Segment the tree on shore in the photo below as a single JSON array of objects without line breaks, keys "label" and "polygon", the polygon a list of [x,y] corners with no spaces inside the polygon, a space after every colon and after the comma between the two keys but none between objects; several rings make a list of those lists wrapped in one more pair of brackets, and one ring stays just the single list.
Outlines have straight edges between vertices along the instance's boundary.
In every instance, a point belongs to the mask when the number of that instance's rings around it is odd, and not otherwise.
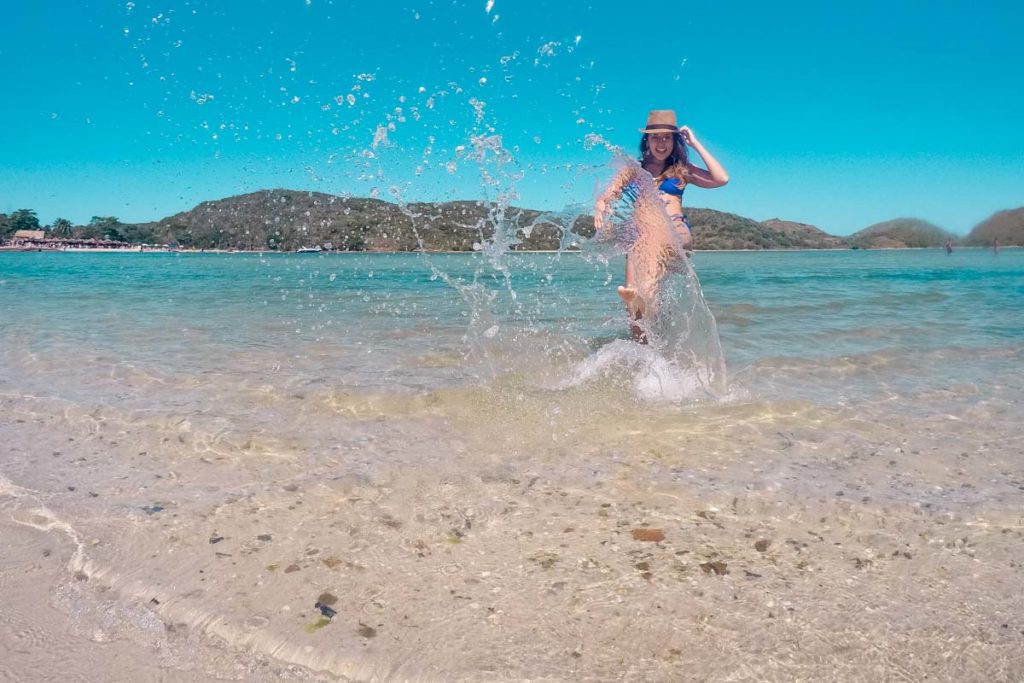
[{"label": "tree on shore", "polygon": [[14,231],[21,230],[36,230],[40,229],[40,225],[38,217],[34,209],[19,209],[10,215],[9,219]]},{"label": "tree on shore", "polygon": [[51,234],[57,237],[67,238],[71,236],[73,227],[71,222],[64,218],[56,218],[53,222],[50,228]]},{"label": "tree on shore", "polygon": [[82,237],[88,239],[102,239],[116,241],[125,241],[122,231],[124,226],[117,217],[109,216],[93,216],[89,223],[82,232]]},{"label": "tree on shore", "polygon": [[12,236],[17,230],[36,230],[40,229],[39,221],[35,211],[30,209],[20,209],[9,215],[0,213],[0,238],[6,238]]}]

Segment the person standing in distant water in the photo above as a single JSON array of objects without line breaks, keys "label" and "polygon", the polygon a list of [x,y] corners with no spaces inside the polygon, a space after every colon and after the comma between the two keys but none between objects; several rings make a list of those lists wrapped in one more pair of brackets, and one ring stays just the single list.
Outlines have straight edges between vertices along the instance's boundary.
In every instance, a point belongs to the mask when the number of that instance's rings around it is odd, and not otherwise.
[{"label": "person standing in distant water", "polygon": [[952,239],[948,239],[945,244],[944,247],[947,254],[947,255],[951,255],[953,251],[952,243]]},{"label": "person standing in distant water", "polygon": [[992,245],[993,253],[994,255],[998,255],[999,249],[999,243],[998,238],[994,238],[993,241],[993,247]]},{"label": "person standing in distant water", "polygon": [[[707,189],[720,188],[728,183],[729,176],[717,159],[707,151],[688,126],[679,127],[674,110],[651,110],[648,115],[645,127],[639,130],[642,134],[639,147],[641,168],[653,179],[673,228],[688,256],[693,247],[692,231],[682,211],[682,198],[685,188],[690,184]],[[638,239],[627,253],[624,285],[618,288],[618,293],[625,303],[632,322],[631,333],[634,340],[646,343],[646,337],[643,331],[635,322],[643,318],[648,306],[638,292],[635,268],[638,261],[653,263],[662,260],[649,254],[643,259],[633,252],[645,241]],[[609,205],[620,197],[636,180],[635,175],[638,171],[635,166],[626,166],[611,182],[595,203],[595,226],[598,231],[604,230]],[[687,146],[697,152],[706,167],[701,168],[689,162]]]}]

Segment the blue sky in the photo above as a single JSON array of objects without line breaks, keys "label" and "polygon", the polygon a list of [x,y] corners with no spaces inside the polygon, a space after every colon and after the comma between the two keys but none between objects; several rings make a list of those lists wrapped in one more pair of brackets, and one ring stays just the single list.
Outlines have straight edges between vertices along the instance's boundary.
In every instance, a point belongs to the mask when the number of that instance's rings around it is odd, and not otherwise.
[{"label": "blue sky", "polygon": [[[33,207],[45,224],[60,216],[82,223],[94,215],[115,215],[126,221],[153,220],[219,197],[273,187],[416,201],[512,197],[516,205],[547,209],[591,203],[596,184],[609,175],[610,152],[585,142],[593,133],[633,153],[648,109],[672,107],[718,157],[733,178],[725,189],[688,191],[685,202],[761,219],[777,217],[809,223],[842,235],[886,219],[915,215],[962,234],[997,210],[1024,205],[1024,55],[1019,36],[1024,10],[1012,2],[716,2],[641,4],[436,0],[396,3],[313,0],[143,0],[59,2],[4,4],[0,81],[7,102],[0,110],[0,212]],[[502,156],[491,149],[478,161],[472,139],[495,142],[500,134]]]}]

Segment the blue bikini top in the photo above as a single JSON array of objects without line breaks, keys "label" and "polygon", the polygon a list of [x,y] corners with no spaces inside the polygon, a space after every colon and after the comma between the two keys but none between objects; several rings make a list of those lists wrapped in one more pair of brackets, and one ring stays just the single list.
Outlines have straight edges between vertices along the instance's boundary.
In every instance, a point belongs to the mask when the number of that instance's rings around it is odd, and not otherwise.
[{"label": "blue bikini top", "polygon": [[661,182],[658,189],[664,193],[682,197],[685,189],[685,184],[679,179],[670,177]]}]

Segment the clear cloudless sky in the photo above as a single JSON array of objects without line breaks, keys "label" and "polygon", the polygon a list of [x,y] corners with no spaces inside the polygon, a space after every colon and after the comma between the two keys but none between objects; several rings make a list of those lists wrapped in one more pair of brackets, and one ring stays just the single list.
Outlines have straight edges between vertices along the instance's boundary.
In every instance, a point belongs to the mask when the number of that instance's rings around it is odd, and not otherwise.
[{"label": "clear cloudless sky", "polygon": [[1024,206],[1024,3],[1007,1],[717,2],[626,3],[605,1],[435,0],[404,2],[321,0],[58,0],[3,3],[0,48],[0,211],[34,208],[44,224],[62,216],[80,224],[99,214],[131,222],[155,220],[208,200],[273,187],[416,201],[510,197],[515,205],[552,210],[592,201],[596,185],[610,175],[612,154],[601,140],[634,154],[648,109],[672,107],[728,169],[732,181],[722,190],[689,190],[685,202],[762,219],[777,217],[813,224],[833,234],[848,234],[878,221],[913,215],[962,234],[997,210]]}]

